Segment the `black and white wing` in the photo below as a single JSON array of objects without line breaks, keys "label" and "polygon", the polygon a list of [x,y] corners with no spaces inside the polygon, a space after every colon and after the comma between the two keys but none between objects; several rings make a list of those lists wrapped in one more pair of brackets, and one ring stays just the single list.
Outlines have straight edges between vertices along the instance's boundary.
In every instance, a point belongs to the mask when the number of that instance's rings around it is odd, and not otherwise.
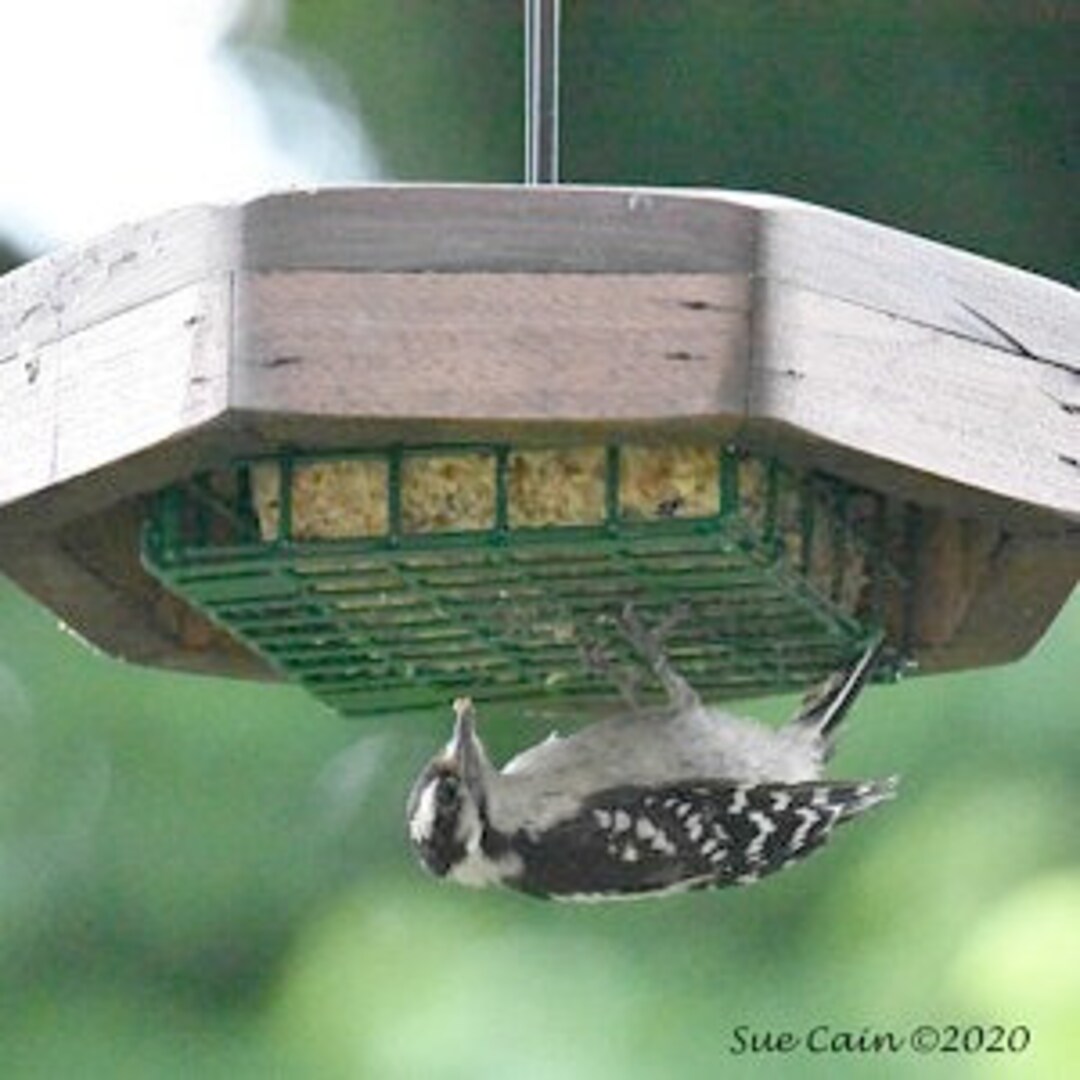
[{"label": "black and white wing", "polygon": [[822,781],[793,784],[775,783],[745,784],[723,781],[694,781],[655,788],[621,787],[607,789],[587,798],[578,814],[532,836],[525,829],[513,836],[512,847],[522,860],[520,872],[505,883],[533,895],[570,899],[616,899],[750,883],[807,856],[826,842],[835,827],[893,796],[895,780],[876,781]]}]

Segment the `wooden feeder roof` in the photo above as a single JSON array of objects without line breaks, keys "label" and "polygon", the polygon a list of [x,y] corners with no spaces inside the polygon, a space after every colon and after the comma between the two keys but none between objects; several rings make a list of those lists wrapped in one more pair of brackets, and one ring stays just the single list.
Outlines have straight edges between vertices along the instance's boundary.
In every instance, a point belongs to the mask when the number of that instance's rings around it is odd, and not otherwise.
[{"label": "wooden feeder roof", "polygon": [[910,650],[928,671],[1002,661],[1026,652],[1068,597],[1080,570],[1080,301],[1065,285],[850,216],[768,196],[710,191],[556,187],[396,186],[292,192],[225,207],[197,207],[121,228],[96,242],[50,254],[0,279],[0,568],[98,647],[138,663],[248,676],[268,675],[264,663],[160,587],[139,565],[138,538],[149,494],[201,470],[287,447],[313,449],[452,440],[576,441],[700,432],[873,488],[924,513]]}]

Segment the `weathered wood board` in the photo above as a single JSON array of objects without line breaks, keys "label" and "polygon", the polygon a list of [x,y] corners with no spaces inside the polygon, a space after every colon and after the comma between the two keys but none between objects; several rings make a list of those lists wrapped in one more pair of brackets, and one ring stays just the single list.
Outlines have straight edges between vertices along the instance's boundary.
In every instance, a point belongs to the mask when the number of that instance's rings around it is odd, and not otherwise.
[{"label": "weathered wood board", "polygon": [[137,537],[146,495],[194,471],[287,444],[305,449],[445,438],[541,441],[701,431],[820,468],[922,506],[929,520],[913,604],[915,656],[929,670],[1003,661],[1023,654],[1040,636],[1080,576],[1080,301],[1075,291],[1052,281],[852,217],[769,196],[703,191],[445,186],[349,188],[275,195],[237,206],[191,209],[122,228],[92,244],[54,253],[0,279],[0,568],[102,649],[136,662],[241,675],[266,674],[260,662],[160,589],[139,567]]}]

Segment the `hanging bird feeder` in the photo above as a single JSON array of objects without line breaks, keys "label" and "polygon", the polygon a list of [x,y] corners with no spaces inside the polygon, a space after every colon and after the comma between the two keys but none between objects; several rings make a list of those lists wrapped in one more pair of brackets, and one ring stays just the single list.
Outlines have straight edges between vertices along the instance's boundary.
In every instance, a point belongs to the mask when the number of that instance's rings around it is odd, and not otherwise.
[{"label": "hanging bird feeder", "polygon": [[686,609],[666,646],[690,681],[716,699],[806,687],[885,632],[888,644],[879,672],[946,670],[1016,658],[1036,641],[1070,593],[1080,570],[1080,450],[1076,294],[1053,282],[837,213],[782,199],[724,192],[558,187],[558,0],[526,0],[526,187],[370,187],[277,195],[234,207],[193,209],[120,230],[99,242],[42,259],[0,281],[0,567],[94,644],[134,662],[203,672],[294,680],[346,714],[444,705],[462,691],[482,700],[574,702],[603,691],[581,653],[628,659],[613,617],[628,600],[640,609]]},{"label": "hanging bird feeder", "polygon": [[360,187],[275,195],[237,206],[183,210],[43,258],[0,279],[0,568],[92,644],[132,662],[195,672],[295,680],[347,714],[438,705],[466,690],[479,700],[578,702],[601,689],[579,660],[582,647],[622,648],[610,617],[625,601],[658,612],[687,607],[667,646],[691,681],[717,699],[807,686],[884,628],[892,663],[931,673],[1019,658],[1044,632],[1080,575],[1080,307],[1075,292],[1055,282],[858,219],[793,201],[727,192],[558,187]]}]

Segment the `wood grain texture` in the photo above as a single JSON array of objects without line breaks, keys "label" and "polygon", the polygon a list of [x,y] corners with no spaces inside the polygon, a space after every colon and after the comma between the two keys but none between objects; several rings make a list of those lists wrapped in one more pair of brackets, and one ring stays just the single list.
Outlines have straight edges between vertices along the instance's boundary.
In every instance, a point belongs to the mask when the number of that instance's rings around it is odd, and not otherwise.
[{"label": "wood grain texture", "polygon": [[989,259],[849,215],[810,206],[750,196],[745,204],[761,206],[757,271],[762,279],[811,291],[973,342],[1034,364],[1054,365],[1080,375],[1076,320],[1080,297],[1074,288]]},{"label": "wood grain texture", "polygon": [[750,286],[746,277],[696,274],[353,274],[304,272],[246,275],[238,281],[237,306],[240,331],[235,366],[235,402],[244,409],[280,413],[287,410],[322,417],[515,422],[657,421],[702,418],[731,426],[743,418],[746,399]]},{"label": "wood grain texture", "polygon": [[60,249],[0,277],[0,365],[21,351],[55,341],[182,288],[202,282],[238,265],[237,224],[238,208],[189,207],[142,222],[124,225],[87,244]]},{"label": "wood grain texture", "polygon": [[20,347],[13,361],[0,365],[0,397],[5,419],[0,428],[0,502],[10,502],[133,455],[163,439],[171,439],[219,414],[226,407],[228,386],[229,289],[226,281],[216,279],[191,285],[50,342]]},{"label": "wood grain texture", "polygon": [[1080,449],[1080,416],[1061,407],[1080,378],[1060,365],[1033,363],[1010,352],[936,327],[781,283],[769,283],[760,290],[749,416],[769,417],[806,435],[857,451],[869,461],[888,461],[920,474],[1080,521],[1080,471],[1073,460]]},{"label": "wood grain texture", "polygon": [[820,467],[921,507],[927,526],[920,549],[912,647],[929,670],[995,662],[1022,654],[1041,634],[1080,576],[1080,302],[1074,289],[844,214],[768,196],[688,190],[417,186],[352,188],[274,195],[236,206],[179,211],[47,257],[0,279],[0,567],[102,648],[140,662],[250,676],[265,670],[198,616],[167,600],[139,568],[134,540],[144,495],[192,472],[279,447],[345,447],[408,439],[567,441],[694,434],[731,439],[803,466]]},{"label": "wood grain texture", "polygon": [[558,186],[524,188],[519,185],[403,185],[342,188],[272,195],[243,205],[236,219],[242,268],[249,271],[337,270],[347,272],[484,273],[748,273],[755,267],[759,211],[737,195],[717,192]]}]

